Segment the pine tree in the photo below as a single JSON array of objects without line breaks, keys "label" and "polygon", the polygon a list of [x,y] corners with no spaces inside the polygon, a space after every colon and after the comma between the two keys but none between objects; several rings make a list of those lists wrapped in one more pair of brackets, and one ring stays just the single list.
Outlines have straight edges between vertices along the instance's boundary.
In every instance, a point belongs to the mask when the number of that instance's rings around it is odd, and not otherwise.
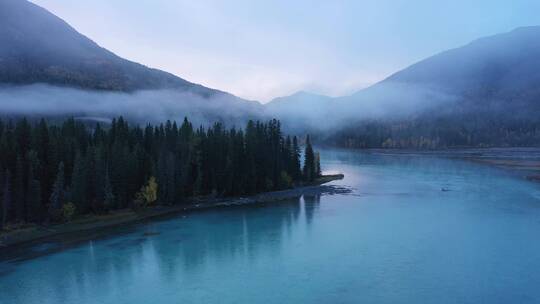
[{"label": "pine tree", "polygon": [[15,206],[16,216],[17,221],[24,221],[26,218],[26,208],[27,210],[26,201],[26,196],[27,192],[26,189],[26,185],[25,166],[23,158],[19,156],[16,163],[16,175],[14,181]]},{"label": "pine tree", "polygon": [[245,141],[246,165],[245,169],[247,174],[245,189],[248,194],[252,194],[257,192],[258,179],[257,168],[257,132],[255,124],[251,119],[246,126],[245,137]]},{"label": "pine tree", "polygon": [[[3,202],[0,200],[0,231],[2,230],[4,225],[3,221],[4,217]],[[4,172],[0,172],[0,182],[2,183],[2,187],[3,187],[3,185],[4,175],[3,177]],[[1,194],[0,198],[3,196],[3,189],[4,188],[0,188],[0,196]],[[0,126],[0,129],[3,127],[4,126]],[[0,130],[0,133],[1,135],[2,130]]]},{"label": "pine tree", "polygon": [[65,188],[64,190],[65,185],[64,164],[65,163],[61,162],[58,167],[56,179],[53,185],[52,192],[49,201],[49,214],[53,220],[59,220],[61,217],[61,210],[65,201]]},{"label": "pine tree", "polygon": [[315,152],[314,170],[315,177],[320,177],[321,175],[320,157],[320,156],[319,152]]},{"label": "pine tree", "polygon": [[11,182],[11,175],[8,169],[6,171],[4,175],[3,189],[2,194],[3,194],[2,201],[2,211],[3,209],[2,216],[2,227],[5,227],[9,220],[10,220],[9,216],[12,206]]},{"label": "pine tree", "polygon": [[306,138],[306,146],[304,156],[305,157],[304,161],[304,165],[303,172],[304,180],[310,182],[314,180],[315,176],[315,158],[309,135]]},{"label": "pine tree", "polygon": [[112,188],[115,195],[115,207],[120,208],[124,208],[128,206],[129,200],[133,198],[133,195],[129,195],[127,187],[128,185],[127,166],[127,155],[128,149],[126,145],[122,143],[123,139],[121,137],[121,126],[120,124],[121,120],[118,120],[116,128],[116,141],[113,145],[109,163],[109,175]]},{"label": "pine tree", "polygon": [[41,185],[39,181],[35,179],[35,172],[39,172],[39,162],[37,154],[35,152],[31,151],[28,156],[29,162],[27,188],[28,188],[27,195],[27,217],[28,221],[33,222],[41,222],[41,208],[42,204],[41,193]]},{"label": "pine tree", "polygon": [[[86,177],[86,183],[85,187],[87,208],[95,212],[100,212],[101,206],[97,202],[97,197],[96,193],[98,180],[96,167],[96,148],[92,144],[87,150],[85,160],[84,158]],[[101,179],[100,175],[99,179]]]},{"label": "pine tree", "polygon": [[85,213],[87,209],[87,182],[86,165],[83,156],[79,153],[77,153],[75,160],[72,176],[72,180],[70,189],[71,191],[71,201],[75,204],[77,211],[81,213]]},{"label": "pine tree", "polygon": [[115,198],[112,187],[108,171],[110,170],[106,169],[105,171],[105,175],[103,185],[103,197],[102,197],[104,208],[107,211],[111,210],[115,205]]},{"label": "pine tree", "polygon": [[49,130],[47,124],[44,119],[41,119],[34,132],[34,148],[37,153],[37,159],[39,166],[39,171],[35,171],[34,174],[36,179],[39,179],[40,183],[40,187],[42,191],[41,204],[43,206],[47,205],[49,196],[48,190],[52,184],[51,177],[50,164],[49,164],[51,156],[50,155],[50,143]]},{"label": "pine tree", "polygon": [[298,141],[296,135],[295,137],[294,135],[293,140],[292,156],[291,154],[292,161],[291,159],[292,166],[291,170],[293,180],[297,181],[301,179],[301,174],[302,176],[301,170],[300,153],[300,148],[298,144]]},{"label": "pine tree", "polygon": [[98,145],[95,149],[94,156],[93,154],[94,159],[93,164],[94,162],[94,168],[93,172],[94,178],[94,183],[91,185],[95,188],[93,190],[94,196],[94,200],[93,205],[94,210],[100,212],[104,210],[104,183],[106,172],[103,153],[103,149],[101,145]]},{"label": "pine tree", "polygon": [[18,120],[15,130],[15,135],[17,142],[17,147],[16,147],[19,155],[26,155],[26,154],[30,148],[31,140],[31,127],[26,118],[21,118],[23,119]]},{"label": "pine tree", "polygon": [[174,193],[175,189],[174,180],[174,165],[172,162],[172,156],[168,153],[163,150],[158,160],[157,169],[158,182],[160,186],[159,191],[159,196],[160,202],[167,204],[172,204],[174,201]]}]

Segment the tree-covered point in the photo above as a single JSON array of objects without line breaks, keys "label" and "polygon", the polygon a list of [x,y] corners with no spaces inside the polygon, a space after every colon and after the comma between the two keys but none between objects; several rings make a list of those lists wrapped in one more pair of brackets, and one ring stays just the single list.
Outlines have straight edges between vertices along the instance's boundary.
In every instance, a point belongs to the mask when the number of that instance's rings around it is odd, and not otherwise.
[{"label": "tree-covered point", "polygon": [[219,122],[208,128],[199,127],[195,129],[186,118],[180,126],[171,121],[155,126],[130,126],[121,116],[105,127],[98,125],[91,127],[74,119],[69,119],[60,124],[49,124],[44,120],[31,124],[26,118],[15,121],[0,121],[0,207],[2,228],[11,223],[45,222],[66,220],[78,214],[103,213],[111,210],[155,204],[181,204],[187,202],[187,198],[203,195],[231,196],[252,194],[289,188],[315,179],[320,173],[319,156],[313,150],[308,136],[306,141],[305,164],[301,169],[301,153],[297,137],[283,137],[279,121],[273,120],[265,123],[249,121],[244,129],[226,129]]}]

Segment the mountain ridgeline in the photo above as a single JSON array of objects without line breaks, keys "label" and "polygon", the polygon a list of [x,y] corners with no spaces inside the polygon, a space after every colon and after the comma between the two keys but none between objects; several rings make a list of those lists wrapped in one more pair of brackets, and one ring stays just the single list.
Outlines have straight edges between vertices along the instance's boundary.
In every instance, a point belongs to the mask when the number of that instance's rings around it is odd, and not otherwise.
[{"label": "mountain ridgeline", "polygon": [[1,0],[0,5],[0,115],[5,116],[29,116],[80,117],[84,119],[107,120],[120,115],[131,121],[139,123],[158,123],[165,120],[175,120],[187,116],[197,125],[211,126],[213,122],[219,121],[229,126],[245,124],[250,119],[280,119],[287,133],[313,133],[317,141],[339,146],[362,148],[429,148],[501,146],[540,146],[540,26],[519,28],[513,31],[476,40],[467,45],[432,56],[398,72],[378,83],[349,96],[335,98],[301,92],[287,97],[277,98],[266,105],[242,99],[227,93],[192,83],[169,73],[126,60],[103,48],[48,11],[25,0]]},{"label": "mountain ridgeline", "polygon": [[87,89],[126,91],[168,89],[188,90],[205,97],[225,93],[194,84],[168,73],[141,65],[124,59],[101,47],[91,40],[79,33],[68,24],[46,10],[25,0],[1,0],[0,5],[0,83],[24,84],[43,83]]},{"label": "mountain ridgeline", "polygon": [[157,123],[169,119],[178,119],[187,115],[197,124],[211,125],[216,120],[233,124],[244,124],[247,120],[255,118],[255,113],[260,106],[260,103],[245,100],[225,92],[195,84],[169,73],[142,65],[122,58],[100,46],[77,31],[63,20],[43,8],[25,0],[0,0],[0,113],[4,116],[10,115],[29,116],[80,116],[107,119],[121,115],[132,121]]},{"label": "mountain ridgeline", "polygon": [[308,131],[327,130],[329,127],[327,119],[323,125],[320,120],[328,113],[331,113],[332,101],[334,100],[330,97],[301,91],[289,96],[276,98],[265,104],[264,111],[264,115],[271,117],[279,117],[280,120],[285,121],[287,125],[296,132],[302,133]]},{"label": "mountain ridgeline", "polygon": [[[335,98],[320,104],[320,98],[314,98],[313,107],[304,110],[324,114],[310,118],[311,127],[319,129],[319,138],[333,145],[361,148],[427,148],[501,146],[539,146],[540,140],[540,27],[525,27],[506,33],[480,39],[460,48],[447,51],[421,61],[368,88],[349,96]],[[297,99],[280,100],[280,112],[295,111]],[[284,119],[285,126],[294,122]]]},{"label": "mountain ridgeline", "polygon": [[312,182],[321,174],[318,153],[314,152],[308,136],[303,169],[301,166],[300,148],[296,137],[283,137],[279,121],[273,120],[266,123],[250,121],[244,130],[235,128],[227,129],[221,124],[217,123],[206,129],[202,127],[195,129],[186,118],[179,127],[175,122],[143,127],[131,126],[122,118],[117,118],[106,129],[98,125],[91,127],[71,118],[58,125],[48,123],[44,120],[32,123],[22,118],[15,123],[0,121],[0,198],[0,229],[21,223],[37,223],[69,220],[75,216],[89,213],[102,214],[116,209],[139,208],[159,204],[170,205],[189,204],[189,198],[196,196],[237,196],[290,188],[294,186]]},{"label": "mountain ridgeline", "polygon": [[[403,94],[405,99],[413,94],[421,99],[411,103],[419,108],[412,111],[403,111],[404,115],[398,115],[384,119],[371,119],[355,124],[355,128],[345,128],[331,140],[338,145],[355,147],[408,148],[424,148],[510,146],[540,146],[540,27],[518,28],[511,32],[480,39],[460,48],[445,52],[422,61],[393,75],[370,90],[380,90],[385,87],[399,85],[405,88]],[[417,96],[421,92],[425,96]]]}]

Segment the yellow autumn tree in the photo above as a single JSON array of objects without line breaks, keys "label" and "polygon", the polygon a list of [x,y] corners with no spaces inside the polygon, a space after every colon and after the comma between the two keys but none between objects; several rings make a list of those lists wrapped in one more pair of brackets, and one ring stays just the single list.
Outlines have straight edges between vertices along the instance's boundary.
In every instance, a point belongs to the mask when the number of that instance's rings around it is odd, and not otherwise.
[{"label": "yellow autumn tree", "polygon": [[136,199],[138,203],[139,204],[145,206],[151,205],[155,203],[157,201],[158,185],[156,181],[155,177],[151,176],[145,186],[143,186],[137,195]]}]

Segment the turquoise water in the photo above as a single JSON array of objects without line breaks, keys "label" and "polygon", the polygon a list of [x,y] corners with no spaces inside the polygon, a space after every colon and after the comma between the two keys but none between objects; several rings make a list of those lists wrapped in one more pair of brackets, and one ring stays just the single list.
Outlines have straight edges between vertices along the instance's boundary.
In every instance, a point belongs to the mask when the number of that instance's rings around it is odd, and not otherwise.
[{"label": "turquoise water", "polygon": [[107,237],[99,237],[73,245],[50,243],[27,249],[21,258],[0,261],[0,303],[18,304],[49,303],[302,303],[540,303],[540,186],[500,170],[467,162],[427,156],[394,156],[329,150],[322,153],[325,170],[344,172],[347,178],[334,184],[353,187],[352,193],[306,197],[268,206],[242,207],[191,213],[175,218],[124,228]]}]

